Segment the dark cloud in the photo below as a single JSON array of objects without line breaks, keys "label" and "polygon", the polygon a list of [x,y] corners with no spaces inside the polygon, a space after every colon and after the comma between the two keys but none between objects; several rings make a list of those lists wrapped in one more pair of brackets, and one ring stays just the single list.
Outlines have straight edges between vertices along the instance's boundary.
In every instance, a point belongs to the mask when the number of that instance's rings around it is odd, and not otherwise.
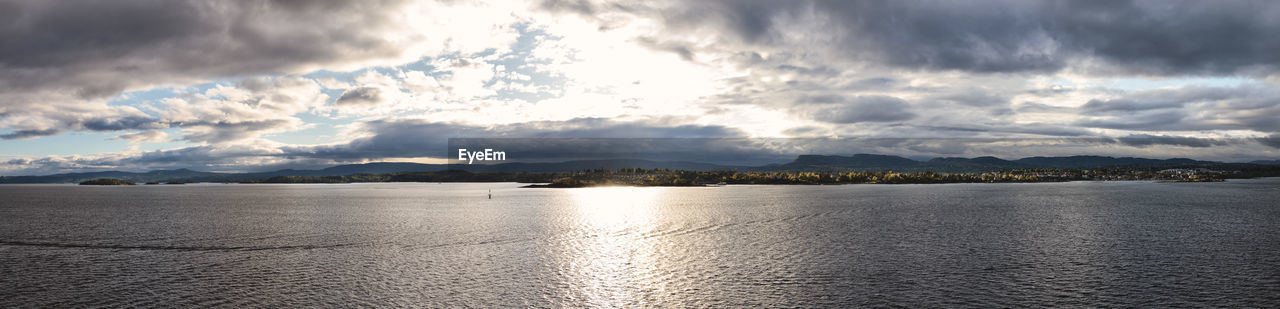
[{"label": "dark cloud", "polygon": [[1080,126],[1087,127],[1146,131],[1252,130],[1262,132],[1276,132],[1280,129],[1280,96],[1280,92],[1264,85],[1244,85],[1235,87],[1189,87],[1153,90],[1130,93],[1117,98],[1104,100],[1097,99],[1091,100],[1079,108],[1080,114],[1093,117],[1074,123]]},{"label": "dark cloud", "polygon": [[920,140],[910,141],[902,146],[906,149],[917,152],[922,153],[945,155],[954,155],[961,154],[970,149],[970,144],[963,140],[942,140],[935,139],[931,140]]},{"label": "dark cloud", "polygon": [[1151,90],[1128,93],[1117,99],[1105,100],[1094,99],[1081,106],[1081,112],[1085,114],[1104,114],[1116,112],[1131,112],[1175,108],[1182,108],[1188,104],[1236,99],[1247,99],[1251,96],[1264,95],[1261,90],[1252,86],[1244,87],[1211,87],[1190,86],[1174,89],[1165,89]]},{"label": "dark cloud", "polygon": [[1280,149],[1280,134],[1272,134],[1271,136],[1255,138],[1256,141],[1264,145],[1274,148]]},{"label": "dark cloud", "polygon": [[885,96],[858,96],[850,98],[839,96],[816,96],[801,100],[797,105],[809,105],[800,107],[806,110],[809,116],[816,120],[833,123],[843,124],[865,122],[891,122],[907,120],[917,117],[917,115],[907,110],[909,104],[904,100],[895,97]]},{"label": "dark cloud", "polygon": [[318,64],[332,64],[400,56],[400,46],[383,38],[380,32],[387,29],[399,1],[275,1],[267,0],[222,2],[150,0],[127,0],[123,1],[5,1],[6,22],[0,24],[0,61],[0,92],[47,90],[72,91],[84,97],[103,97],[116,94],[125,88],[160,83],[188,82],[210,78],[286,72]]},{"label": "dark cloud", "polygon": [[1183,121],[1189,116],[1181,111],[1157,111],[1130,115],[1123,117],[1111,117],[1096,119],[1090,119],[1078,121],[1073,124],[1085,127],[1114,129],[1158,131],[1168,130],[1177,131],[1191,131],[1207,129],[1208,128],[1194,127]]},{"label": "dark cloud", "polygon": [[962,124],[936,125],[930,125],[912,126],[920,131],[915,133],[922,136],[941,135],[951,131],[961,133],[961,136],[971,136],[976,133],[995,133],[1022,134],[1052,136],[1074,137],[1092,135],[1088,130],[1072,127],[1060,125],[1043,123],[1019,123],[1021,124],[1007,123],[984,124],[976,123],[964,123]]},{"label": "dark cloud", "polygon": [[821,128],[810,126],[803,126],[799,127],[795,127],[784,130],[783,133],[790,136],[798,136],[803,137],[816,135],[820,135],[826,131]]},{"label": "dark cloud", "polygon": [[299,156],[344,159],[398,157],[418,157],[423,156],[440,157],[446,148],[447,138],[705,138],[746,136],[742,131],[722,126],[674,125],[662,120],[643,122],[624,122],[601,118],[580,118],[563,121],[541,121],[492,126],[483,126],[415,120],[395,120],[367,122],[365,128],[372,136],[356,139],[344,145],[313,147],[287,147]]},{"label": "dark cloud", "polygon": [[1038,7],[1015,5],[1002,6],[1009,3],[988,3],[1001,8],[985,7],[971,3],[946,2],[924,3],[896,2],[818,1],[813,3],[813,12],[827,15],[846,33],[838,37],[838,48],[851,51],[860,50],[865,52],[846,55],[903,67],[937,69],[952,69],[981,72],[1036,71],[1056,70],[1063,67],[1066,59],[1036,17]]},{"label": "dark cloud", "polygon": [[[334,69],[353,68],[405,58],[406,38],[422,38],[399,23],[403,0],[337,1],[256,0],[220,2],[177,0],[78,1],[74,2],[0,0],[0,93],[0,114],[8,115],[4,125],[16,131],[0,137],[6,139],[34,137],[72,131],[158,130],[199,116],[201,121],[237,122],[241,119],[284,118],[297,112],[298,106],[308,105],[287,93],[270,93],[243,102],[248,108],[211,107],[203,103],[183,111],[172,111],[167,103],[154,110],[141,111],[127,98],[116,97],[123,91],[149,89],[158,86],[177,86],[248,77],[236,85],[247,92],[258,92],[289,83],[315,83],[303,78],[254,78],[250,76],[308,72],[322,68]],[[203,134],[190,139],[222,140],[239,134],[234,132],[225,134]],[[245,115],[250,112],[281,114],[266,117]],[[109,104],[122,98],[127,104]]]},{"label": "dark cloud", "polygon": [[1182,107],[1185,102],[1180,102],[1164,100],[1154,101],[1139,101],[1128,99],[1120,99],[1106,100],[1092,99],[1080,107],[1082,114],[1103,114],[1120,111],[1123,112],[1146,111],[1150,110]]},{"label": "dark cloud", "polygon": [[1059,113],[1074,112],[1075,109],[1071,107],[1054,106],[1035,102],[1023,102],[1016,107],[1015,110],[1020,113]]},{"label": "dark cloud", "polygon": [[55,135],[61,133],[61,130],[55,129],[45,129],[41,130],[19,130],[6,134],[0,135],[0,139],[26,139],[38,137],[43,136]]},{"label": "dark cloud", "polygon": [[8,134],[0,135],[0,139],[24,139],[45,136],[57,135],[69,129],[93,131],[151,130],[167,128],[169,124],[161,120],[146,116],[127,115],[119,116],[104,116],[85,119],[77,119],[73,117],[69,119],[59,119],[57,124],[51,124],[52,128],[34,129],[22,129]]},{"label": "dark cloud", "polygon": [[998,94],[993,91],[977,88],[971,88],[955,92],[936,96],[930,99],[945,102],[977,107],[991,107],[995,108],[1002,107],[1009,105],[1009,98]]},{"label": "dark cloud", "polygon": [[1116,138],[1117,141],[1126,145],[1138,147],[1145,147],[1158,145],[1181,146],[1199,148],[1204,148],[1216,145],[1226,145],[1229,141],[1218,139],[1160,135],[1135,134],[1122,137]]},{"label": "dark cloud", "polygon": [[1037,89],[1032,89],[1025,91],[1028,93],[1043,97],[1050,97],[1073,92],[1077,90],[1073,87],[1057,85],[1055,85],[1050,87]]},{"label": "dark cloud", "polygon": [[1280,4],[1273,1],[1253,0],[1210,2],[1184,0],[1176,1],[1058,1],[1049,6],[1051,26],[1047,27],[1054,37],[1075,52],[1098,58],[1131,73],[1150,74],[1194,74],[1227,75],[1266,68],[1261,74],[1266,74],[1280,62],[1280,58],[1274,51],[1280,47],[1280,38],[1274,35],[1280,26],[1274,19],[1280,11]]},{"label": "dark cloud", "polygon": [[141,116],[126,116],[117,118],[96,118],[86,121],[82,124],[85,129],[95,131],[109,131],[132,130],[137,130],[158,129],[167,128],[168,124],[163,123],[162,121],[151,117]]},{"label": "dark cloud", "polygon": [[335,105],[374,105],[380,103],[384,100],[382,96],[382,92],[381,88],[373,87],[360,87],[358,88],[350,89],[346,91],[336,100]]},{"label": "dark cloud", "polygon": [[265,132],[281,130],[295,124],[291,121],[284,119],[271,119],[267,120],[227,122],[219,121],[178,123],[177,125],[185,128],[183,140],[202,143],[222,143],[243,140],[256,137]]},{"label": "dark cloud", "polygon": [[856,91],[861,90],[879,90],[892,89],[900,85],[902,81],[898,79],[889,77],[871,77],[873,78],[868,78],[853,80],[839,86],[840,89]]},{"label": "dark cloud", "polygon": [[[1271,74],[1280,61],[1275,50],[1280,49],[1280,24],[1273,18],[1280,14],[1280,5],[1272,1],[1258,0],[1210,2],[1186,0],[1164,1],[1080,1],[1064,0],[1036,1],[990,0],[976,1],[855,1],[833,0],[792,1],[749,0],[687,1],[651,10],[629,10],[651,14],[664,19],[671,32],[715,30],[725,34],[727,43],[787,50],[818,46],[843,59],[919,69],[991,72],[1059,71],[1083,59],[1108,64],[1097,73],[1230,75],[1237,73]],[[580,1],[548,1],[546,6],[562,12],[596,15],[612,7]]]}]

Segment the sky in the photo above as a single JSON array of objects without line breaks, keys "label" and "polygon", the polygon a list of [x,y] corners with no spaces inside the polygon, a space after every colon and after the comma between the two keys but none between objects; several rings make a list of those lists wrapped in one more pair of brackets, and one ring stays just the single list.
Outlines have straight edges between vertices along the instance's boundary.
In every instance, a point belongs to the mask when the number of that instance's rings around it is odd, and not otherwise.
[{"label": "sky", "polygon": [[156,0],[70,1],[0,0],[0,176],[87,171],[191,168],[206,171],[254,171],[371,162],[438,162],[449,137],[838,138],[884,139],[874,147],[822,148],[829,154],[878,153],[923,158],[993,156],[1012,159],[1028,156],[1085,154],[1161,158],[1183,157],[1231,162],[1280,159],[1280,1],[767,1],[737,0],[671,1],[413,1],[391,0],[339,1],[202,1]]}]

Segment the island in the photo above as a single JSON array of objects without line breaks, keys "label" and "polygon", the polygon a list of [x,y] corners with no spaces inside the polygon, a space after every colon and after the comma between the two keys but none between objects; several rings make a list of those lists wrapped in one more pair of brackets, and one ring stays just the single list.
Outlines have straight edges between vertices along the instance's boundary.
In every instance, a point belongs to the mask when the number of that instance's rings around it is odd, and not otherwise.
[{"label": "island", "polygon": [[97,179],[89,180],[78,183],[80,185],[135,185],[134,182],[118,179],[110,178],[101,178]]}]

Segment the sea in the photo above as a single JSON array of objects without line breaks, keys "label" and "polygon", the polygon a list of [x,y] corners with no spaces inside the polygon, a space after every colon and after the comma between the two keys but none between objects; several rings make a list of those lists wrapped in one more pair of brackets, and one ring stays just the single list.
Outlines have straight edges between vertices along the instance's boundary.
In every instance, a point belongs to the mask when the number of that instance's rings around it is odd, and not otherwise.
[{"label": "sea", "polygon": [[1280,177],[1208,183],[1167,183],[1138,181],[997,184],[847,185],[732,185],[720,187],[678,187],[524,188],[515,183],[219,184],[108,186],[46,185],[0,185],[0,307],[451,307],[1118,307],[1280,307]]}]

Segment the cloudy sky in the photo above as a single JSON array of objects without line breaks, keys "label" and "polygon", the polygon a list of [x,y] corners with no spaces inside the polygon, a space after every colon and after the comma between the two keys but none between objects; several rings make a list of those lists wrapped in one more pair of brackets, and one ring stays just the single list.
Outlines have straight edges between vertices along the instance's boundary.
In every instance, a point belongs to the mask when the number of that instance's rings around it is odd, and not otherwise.
[{"label": "cloudy sky", "polygon": [[0,174],[15,175],[74,171],[185,168],[210,171],[240,171],[380,161],[433,162],[449,137],[788,137],[930,139],[924,143],[899,142],[868,149],[838,149],[831,152],[896,154],[916,157],[993,155],[1010,159],[1032,155],[1091,154],[1194,158],[1237,162],[1280,157],[1280,2],[1270,1],[597,1],[202,1],[140,0],[84,1],[0,0]]}]

